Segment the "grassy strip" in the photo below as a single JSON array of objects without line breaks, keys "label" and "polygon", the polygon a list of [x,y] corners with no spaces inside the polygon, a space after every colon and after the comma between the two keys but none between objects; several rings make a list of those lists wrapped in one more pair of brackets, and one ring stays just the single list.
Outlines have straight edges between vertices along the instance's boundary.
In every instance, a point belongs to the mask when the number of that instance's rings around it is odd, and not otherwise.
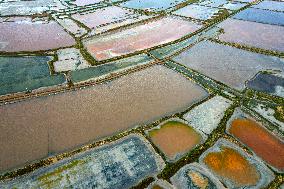
[{"label": "grassy strip", "polygon": [[147,178],[140,182],[138,185],[131,187],[131,189],[144,189],[148,187],[151,183],[155,181],[156,180],[152,177],[148,177],[150,178]]},{"label": "grassy strip", "polygon": [[284,182],[284,174],[275,174],[276,177],[275,178],[266,188],[269,189],[275,189],[280,188],[280,187]]},{"label": "grassy strip", "polygon": [[274,117],[278,120],[282,122],[284,122],[284,106],[277,106],[275,110],[275,112]]}]

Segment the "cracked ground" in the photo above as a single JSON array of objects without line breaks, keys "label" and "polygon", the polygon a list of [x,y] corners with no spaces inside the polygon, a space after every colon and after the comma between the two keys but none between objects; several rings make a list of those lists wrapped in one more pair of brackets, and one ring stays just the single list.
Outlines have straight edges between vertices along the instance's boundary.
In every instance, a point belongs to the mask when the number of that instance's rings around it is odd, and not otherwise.
[{"label": "cracked ground", "polygon": [[284,0],[98,0],[0,0],[0,189],[21,188],[100,188],[120,189],[133,188],[166,189],[279,188],[284,189]]}]

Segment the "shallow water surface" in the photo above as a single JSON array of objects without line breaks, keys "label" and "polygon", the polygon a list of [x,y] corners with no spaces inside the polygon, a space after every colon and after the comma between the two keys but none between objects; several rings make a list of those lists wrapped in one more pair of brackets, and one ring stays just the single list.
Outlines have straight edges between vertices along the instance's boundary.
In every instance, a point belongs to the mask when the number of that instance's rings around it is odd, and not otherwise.
[{"label": "shallow water surface", "polygon": [[211,19],[213,16],[217,16],[219,11],[219,9],[196,5],[189,5],[187,6],[182,8],[172,13],[178,15],[192,18],[196,19],[205,20]]},{"label": "shallow water surface", "polygon": [[22,189],[31,188],[102,188],[108,188],[123,189],[128,188],[136,184],[141,180],[147,177],[157,174],[164,166],[162,158],[155,153],[151,145],[140,135],[135,135],[133,134],[101,147],[91,149],[86,152],[58,162],[54,162],[54,164],[38,169],[24,177],[20,177],[3,183],[0,181],[0,188],[18,188]]},{"label": "shallow water surface", "polygon": [[[145,49],[149,48],[163,44],[176,40],[197,30],[202,26],[176,17],[165,17],[157,20],[125,30],[111,34],[100,36],[86,40],[84,44],[87,49],[92,56],[99,61],[136,52]],[[159,35],[155,34],[159,33]]]},{"label": "shallow water surface", "polygon": [[263,10],[259,9],[249,8],[250,9],[246,9],[235,15],[233,18],[247,21],[251,21],[260,23],[276,25],[284,26],[284,13],[282,12],[276,12],[267,10]]},{"label": "shallow water surface", "polygon": [[207,155],[204,159],[204,163],[213,171],[217,174],[221,176],[229,179],[235,182],[236,187],[249,186],[251,186],[256,185],[260,178],[259,174],[255,166],[253,165],[248,161],[240,154],[235,150],[231,148],[227,147],[223,147],[220,152],[212,152]]},{"label": "shallow water surface", "polygon": [[256,5],[254,5],[251,7],[262,9],[276,11],[280,11],[284,12],[284,6],[283,2],[277,1],[271,1],[265,0]]},{"label": "shallow water surface", "polygon": [[76,0],[73,2],[71,3],[74,4],[78,6],[83,6],[92,4],[99,3],[105,0]]},{"label": "shallow water surface", "polygon": [[170,159],[174,159],[178,154],[183,154],[194,148],[196,146],[201,143],[202,139],[201,135],[197,132],[191,127],[183,123],[176,121],[170,121],[162,125],[160,129],[156,129],[149,131],[149,135],[151,139]]},{"label": "shallow water surface", "polygon": [[6,21],[0,19],[0,43],[4,44],[0,47],[0,51],[12,52],[23,51],[33,51],[48,50],[63,47],[71,46],[75,44],[75,40],[66,32],[64,30],[59,24],[54,21],[40,20],[36,21],[32,21],[31,18],[25,17],[22,18],[18,17],[13,17],[15,18],[10,18]]},{"label": "shallow water surface", "polygon": [[262,92],[268,93],[274,95],[282,97],[284,97],[284,80],[283,76],[279,76],[271,74],[259,73],[252,79],[247,82],[246,85],[248,88]]},{"label": "shallow water surface", "polygon": [[281,141],[275,136],[262,127],[261,125],[254,121],[250,119],[244,119],[238,118],[234,120],[233,120],[229,129],[229,133],[230,133],[250,148],[259,156],[271,165],[275,167],[279,170],[284,171],[284,160],[283,162],[284,154],[284,143]]},{"label": "shallow water surface", "polygon": [[218,26],[224,29],[224,34],[219,35],[219,39],[223,41],[237,43],[243,45],[269,50],[281,52],[284,52],[284,27],[281,26],[265,24],[240,20],[232,19],[227,19]]},{"label": "shallow water surface", "polygon": [[0,56],[0,95],[3,95],[13,93],[26,91],[30,91],[41,87],[45,87],[57,85],[64,83],[66,81],[63,74],[57,75],[50,75],[50,70],[48,64],[48,62],[52,60],[52,57],[48,56],[34,56],[18,57]]},{"label": "shallow water surface", "polygon": [[[184,110],[194,103],[204,98],[208,95],[203,89],[175,72],[162,66],[154,66],[144,70],[128,75],[112,81],[84,89],[55,95],[28,100],[21,102],[8,105],[0,106],[0,141],[0,151],[6,153],[1,153],[0,169],[4,169],[22,164],[33,159],[37,154],[34,149],[41,150],[46,153],[39,153],[38,156],[43,156],[47,153],[56,153],[71,149],[80,145],[91,142],[100,138],[120,132],[139,124],[144,124],[173,113]],[[30,142],[48,144],[44,146],[33,145],[31,149]]]},{"label": "shallow water surface", "polygon": [[222,82],[231,87],[241,90],[245,89],[245,82],[250,79],[254,77],[259,71],[270,70],[279,70],[284,71],[284,62],[279,58],[255,53],[224,45],[208,41],[203,41],[172,59],[188,67],[204,74],[214,79]]},{"label": "shallow water surface", "polygon": [[162,0],[164,1],[158,0],[130,0],[125,2],[124,2],[120,4],[121,6],[129,8],[137,9],[148,10],[159,11],[168,9],[173,7],[179,4],[180,3],[184,2],[186,0]]},{"label": "shallow water surface", "polygon": [[149,18],[148,16],[142,15],[134,12],[134,11],[115,6],[111,6],[99,9],[98,9],[94,12],[82,14],[83,13],[79,13],[72,15],[72,17],[85,25],[89,28],[93,30],[92,33],[98,33],[103,32],[107,30],[119,27],[125,25],[140,21]]}]

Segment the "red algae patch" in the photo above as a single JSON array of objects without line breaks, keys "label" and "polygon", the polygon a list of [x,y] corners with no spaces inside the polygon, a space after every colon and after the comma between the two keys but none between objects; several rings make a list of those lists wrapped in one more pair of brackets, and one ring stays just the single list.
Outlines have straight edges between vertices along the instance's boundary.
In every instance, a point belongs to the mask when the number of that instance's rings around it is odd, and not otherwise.
[{"label": "red algae patch", "polygon": [[36,20],[37,21],[33,20],[29,17],[13,17],[15,18],[0,19],[0,51],[10,52],[25,51],[34,51],[47,50],[59,48],[64,47],[71,46],[75,44],[75,40],[66,32],[64,30],[61,26],[54,21],[49,21],[44,18]]},{"label": "red algae patch", "polygon": [[193,32],[195,32],[203,26],[175,17],[165,17],[158,20],[152,21],[148,23],[136,26],[135,27],[118,32],[104,35],[85,40],[84,44],[88,51],[95,59],[99,61],[108,59],[132,53],[167,43],[174,41]]},{"label": "red algae patch", "polygon": [[175,159],[178,154],[183,154],[194,148],[194,147],[202,142],[202,138],[200,134],[197,132],[191,127],[181,122],[172,120],[165,123],[161,125],[160,129],[154,129],[150,131],[149,130],[149,135],[154,144],[156,144],[166,155],[168,157],[172,160],[173,159]]},{"label": "red algae patch", "polygon": [[174,71],[166,68],[160,65],[156,65],[146,69],[133,73],[111,81],[83,89],[42,97],[31,99],[24,101],[0,106],[0,166],[0,170],[4,169],[11,166],[18,165],[14,162],[3,164],[1,163],[25,155],[26,153],[30,155],[28,160],[33,160],[32,151],[19,150],[27,148],[31,145],[29,141],[33,141],[33,148],[42,149],[41,145],[36,142],[39,138],[37,133],[33,132],[27,134],[28,142],[22,137],[21,128],[26,127],[31,131],[36,130],[40,125],[40,131],[47,127],[48,145],[48,153],[59,153],[99,139],[108,136],[121,132],[140,124],[149,123],[162,117],[170,115],[177,112],[183,111],[193,104],[207,97],[208,93],[203,89]]},{"label": "red algae patch", "polygon": [[250,185],[256,185],[259,179],[259,175],[256,168],[252,165],[240,154],[235,150],[231,148],[225,147],[221,149],[221,152],[212,152],[207,155],[204,159],[204,162],[209,168],[222,177],[225,177],[235,182],[237,187],[245,186]]},{"label": "red algae patch", "polygon": [[284,171],[284,143],[275,136],[269,132],[259,124],[253,120],[247,119],[238,118],[233,120],[229,129],[229,133],[231,134],[254,151],[256,154],[268,163],[282,172]]}]

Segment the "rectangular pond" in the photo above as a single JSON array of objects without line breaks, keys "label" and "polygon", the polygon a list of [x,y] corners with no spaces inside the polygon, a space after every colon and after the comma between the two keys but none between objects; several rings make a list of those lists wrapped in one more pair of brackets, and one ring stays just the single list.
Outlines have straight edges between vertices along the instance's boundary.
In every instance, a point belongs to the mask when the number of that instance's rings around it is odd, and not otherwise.
[{"label": "rectangular pond", "polygon": [[284,52],[284,27],[275,25],[272,25],[254,22],[240,20],[232,19],[228,19],[218,25],[224,29],[224,34],[219,35],[219,39],[223,41],[241,44],[241,45],[245,45],[251,47],[259,48],[273,51]]},{"label": "rectangular pond", "polygon": [[53,21],[49,21],[45,18],[40,20],[35,21],[28,17],[12,17],[7,19],[0,18],[0,51],[10,52],[25,51],[33,51],[48,50],[53,49],[75,45],[75,41],[57,22]]},{"label": "rectangular pond", "polygon": [[[32,99],[16,103],[0,106],[0,149],[1,153],[0,170],[3,170],[21,165],[44,156],[48,153],[58,153],[73,149],[84,144],[89,143],[104,137],[109,136],[133,127],[139,124],[145,124],[165,116],[184,110],[193,104],[208,96],[208,93],[203,89],[174,71],[159,65],[156,65],[138,72],[133,73],[111,81],[83,89],[42,97]],[[39,145],[48,143],[48,145]]]},{"label": "rectangular pond", "polygon": [[231,87],[236,89],[241,90],[245,89],[245,82],[250,79],[254,77],[259,71],[270,70],[277,70],[284,71],[284,63],[282,59],[276,57],[263,55],[220,44],[208,41],[203,41],[173,58],[173,60],[201,73],[225,84]]},{"label": "rectangular pond", "polygon": [[20,189],[33,188],[112,188],[121,189],[128,188],[136,184],[142,180],[150,176],[155,176],[164,167],[164,163],[161,157],[157,155],[151,145],[140,135],[136,135],[132,134],[117,141],[107,144],[102,147],[95,148],[83,153],[74,156],[68,159],[63,160],[54,164],[35,171],[25,177],[19,177],[11,181],[0,183],[0,188],[16,188]]},{"label": "rectangular pond", "polygon": [[0,56],[0,95],[26,91],[29,91],[43,87],[58,85],[63,83],[66,81],[64,75],[51,75],[49,67],[48,62],[52,60],[52,57],[46,56],[34,56],[18,57]]},{"label": "rectangular pond", "polygon": [[[196,31],[203,26],[175,17],[163,17],[163,18],[149,22],[145,24],[139,25],[129,29],[123,30],[119,32],[99,36],[85,40],[84,43],[85,47],[88,51],[95,59],[99,61],[108,59],[132,53],[167,43],[178,39],[184,36]],[[155,34],[159,33],[159,35]]]}]

